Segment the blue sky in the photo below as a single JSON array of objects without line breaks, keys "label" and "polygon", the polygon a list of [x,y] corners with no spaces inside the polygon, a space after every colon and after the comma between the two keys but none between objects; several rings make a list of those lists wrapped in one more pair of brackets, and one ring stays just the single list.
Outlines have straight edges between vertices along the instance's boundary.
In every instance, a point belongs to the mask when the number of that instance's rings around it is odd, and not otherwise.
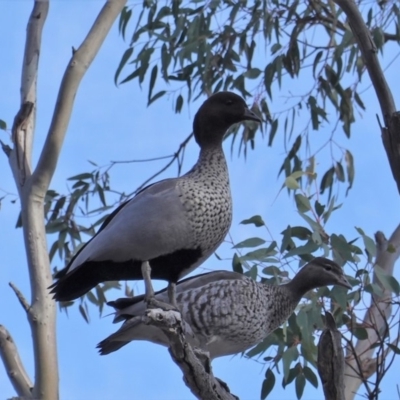
[{"label": "blue sky", "polygon": [[[135,83],[114,87],[113,76],[125,46],[115,26],[80,86],[64,146],[51,187],[66,193],[66,178],[92,169],[87,160],[106,165],[110,160],[125,160],[170,155],[191,131],[191,120],[200,103],[195,103],[176,116],[173,112],[174,103],[166,97],[147,108],[147,86],[142,92]],[[98,318],[95,309],[91,309],[91,324],[85,324],[76,307],[69,310],[69,318],[63,313],[58,316],[58,339],[61,387],[60,398],[69,400],[92,399],[189,399],[194,398],[182,382],[181,372],[170,359],[166,349],[146,342],[134,343],[111,355],[100,358],[95,348],[97,343],[118,328],[111,324],[111,317]],[[375,117],[380,111],[373,90],[369,89],[363,96],[368,112],[352,128],[353,136],[350,141],[338,135],[343,144],[351,150],[356,160],[356,181],[343,206],[327,225],[330,233],[342,232],[349,238],[357,237],[354,226],[361,226],[370,237],[379,229],[389,236],[398,223],[399,196],[389,169]],[[242,220],[256,214],[262,215],[274,237],[279,239],[280,233],[290,223],[300,221],[295,206],[284,192],[278,194],[283,181],[276,178],[283,154],[278,131],[277,145],[271,148],[261,139],[257,141],[256,150],[250,152],[246,160],[230,155],[230,143],[225,144],[230,171],[234,204],[234,217],[231,233],[235,243],[250,236],[267,234],[248,226],[238,225]],[[78,47],[104,2],[92,1],[52,1],[43,35],[38,88],[38,102],[34,157],[36,162],[47,132],[60,82],[71,53],[72,46]],[[12,195],[2,202],[0,213],[0,294],[0,323],[6,326],[13,336],[29,373],[33,378],[33,363],[29,328],[23,311],[8,285],[11,280],[29,297],[29,286],[21,230],[14,229],[19,206],[10,202]],[[32,6],[32,1],[2,0],[0,4],[0,48],[2,52],[0,67],[0,117],[10,125],[19,106],[20,76],[26,25]],[[243,399],[259,399],[265,369],[261,363],[236,356],[214,360],[213,365],[215,375],[229,384],[231,391]],[[130,164],[113,168],[112,186],[122,191],[130,192],[158,168],[156,164]],[[398,378],[395,371],[400,365],[397,359],[382,385],[381,399],[393,399]],[[17,193],[5,156],[0,156],[0,190]],[[293,384],[282,390],[280,376],[270,399],[295,399]],[[12,397],[14,393],[3,367],[0,367],[0,391],[2,399]],[[198,147],[193,141],[186,152],[184,171],[188,170],[197,158]],[[203,265],[204,269],[230,269],[230,261],[219,261],[213,256]],[[398,58],[385,74],[390,84],[397,84],[400,62]],[[307,385],[304,399],[322,399],[322,391]],[[225,242],[217,252],[224,257],[232,256],[231,245]],[[385,58],[388,62],[398,53],[398,47],[392,46]],[[301,81],[291,85],[292,92],[301,92]],[[7,142],[8,134],[1,130],[0,139]],[[394,90],[395,102],[400,103],[399,92]],[[163,176],[173,176],[177,171],[173,168]],[[120,295],[116,292],[109,295],[109,299]],[[369,86],[365,75],[364,88]]]}]

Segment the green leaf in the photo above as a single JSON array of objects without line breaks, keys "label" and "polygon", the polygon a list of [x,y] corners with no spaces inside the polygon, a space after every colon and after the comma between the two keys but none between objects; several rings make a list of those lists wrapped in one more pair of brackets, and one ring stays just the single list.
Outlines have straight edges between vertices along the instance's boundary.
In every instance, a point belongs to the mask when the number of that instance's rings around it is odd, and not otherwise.
[{"label": "green leaf", "polygon": [[289,189],[295,190],[300,188],[299,184],[298,183],[295,178],[291,177],[293,176],[288,176],[285,180],[285,181],[284,185]]},{"label": "green leaf", "polygon": [[[307,240],[311,238],[312,233],[308,228],[300,226],[294,226],[296,227],[291,227],[291,237],[295,237],[301,240]],[[281,232],[282,234],[285,232]]]},{"label": "green leaf", "polygon": [[343,310],[345,310],[347,305],[347,289],[344,288],[339,286],[333,286],[332,290],[331,291],[331,296],[338,304],[341,308]]},{"label": "green leaf", "polygon": [[364,340],[368,339],[368,333],[366,329],[361,327],[357,327],[353,329],[352,328],[352,332],[357,339],[360,340]]},{"label": "green leaf", "polygon": [[400,349],[396,346],[390,343],[388,343],[388,347],[396,354],[399,355],[400,353]]},{"label": "green leaf", "polygon": [[315,57],[313,64],[313,75],[315,79],[316,77],[315,72],[319,62],[320,61],[323,54],[323,52],[322,50],[318,52]]},{"label": "green leaf", "polygon": [[167,93],[165,92],[167,91],[163,90],[157,93],[150,99],[149,100],[147,105],[149,106],[152,103],[156,100],[160,98],[161,97]]},{"label": "green leaf", "polygon": [[307,366],[304,366],[303,369],[303,373],[306,379],[316,388],[318,388],[318,379],[314,372],[313,373],[312,369]]},{"label": "green leaf", "polygon": [[262,271],[263,274],[274,276],[278,276],[281,275],[281,271],[278,267],[271,265],[272,266],[265,267]]},{"label": "green leaf", "polygon": [[335,167],[335,172],[337,179],[341,182],[345,182],[345,176],[343,167],[341,163],[340,162],[336,162]]},{"label": "green leaf", "polygon": [[5,121],[1,119],[0,120],[0,128],[1,130],[5,130],[7,129],[7,125]]},{"label": "green leaf", "polygon": [[175,113],[180,113],[183,105],[183,97],[184,96],[180,95],[177,97],[175,109]]},{"label": "green leaf", "polygon": [[127,62],[130,58],[133,53],[133,49],[134,48],[130,47],[124,53],[119,64],[115,74],[114,79],[115,85],[117,85],[119,76],[123,68]]},{"label": "green leaf", "polygon": [[377,277],[385,289],[386,289],[398,295],[400,294],[400,287],[399,283],[393,276],[389,275],[377,264],[375,264],[374,267],[374,271]]},{"label": "green leaf", "polygon": [[335,170],[334,167],[333,167],[326,171],[326,172],[322,178],[320,185],[320,193],[323,194],[327,188],[328,190],[329,188],[329,193],[328,198],[330,198],[331,194],[332,187],[333,183],[333,179]]},{"label": "green leaf", "polygon": [[337,254],[337,255],[341,257],[343,261],[354,261],[352,254],[352,246],[347,242],[345,238],[341,235],[332,234],[330,238],[331,242],[331,245],[333,249]]},{"label": "green leaf", "polygon": [[283,235],[280,251],[283,252],[295,246],[295,245],[292,239],[291,228],[289,225],[282,233]]},{"label": "green leaf", "polygon": [[93,178],[93,174],[89,173],[83,173],[81,174],[80,174],[73,176],[69,178],[66,179],[68,180],[82,180],[91,179]]},{"label": "green leaf", "polygon": [[273,140],[277,131],[278,125],[278,119],[274,119],[271,125],[271,128],[269,133],[268,146],[272,146]]},{"label": "green leaf", "polygon": [[265,224],[261,216],[257,215],[254,216],[248,219],[246,219],[240,222],[240,224],[253,224],[257,227],[265,226]]},{"label": "green leaf", "polygon": [[232,261],[232,267],[233,271],[244,274],[243,273],[243,270],[242,265],[240,261],[240,259],[236,253],[235,252]]},{"label": "green leaf", "polygon": [[89,323],[89,319],[87,313],[85,309],[82,305],[81,303],[79,306],[79,310],[82,316],[87,323]]},{"label": "green leaf", "polygon": [[292,362],[298,359],[299,355],[299,353],[296,346],[291,346],[293,347],[290,347],[283,353],[282,358],[284,377],[284,378],[286,382],[289,375],[290,366]]},{"label": "green leaf", "polygon": [[310,202],[308,198],[301,194],[295,194],[295,198],[296,204],[298,210],[303,213],[308,211],[311,210],[311,206]]},{"label": "green leaf", "polygon": [[241,248],[256,247],[261,245],[265,243],[265,240],[262,239],[257,237],[253,237],[245,240],[233,246],[234,250],[236,248]]},{"label": "green leaf", "polygon": [[318,216],[320,217],[323,213],[325,209],[325,205],[320,204],[318,200],[316,200],[315,203],[315,210]]},{"label": "green leaf", "polygon": [[252,68],[250,69],[244,73],[244,76],[247,78],[251,79],[255,79],[263,72],[260,69],[256,68]]},{"label": "green leaf", "polygon": [[366,108],[360,97],[356,91],[354,91],[354,97],[357,104],[364,110],[366,109]]},{"label": "green leaf", "polygon": [[348,181],[349,185],[347,190],[346,193],[350,190],[353,184],[355,174],[354,163],[354,159],[350,151],[346,150],[345,155],[346,166]]},{"label": "green leaf", "polygon": [[373,239],[366,235],[362,229],[357,227],[355,227],[356,229],[361,235],[362,236],[365,247],[369,254],[371,258],[376,256],[376,245]]},{"label": "green leaf", "polygon": [[256,250],[250,252],[241,257],[242,260],[250,260],[265,261],[269,258],[267,257],[273,256],[277,254],[277,251],[273,249],[276,247],[276,241],[272,242],[272,246],[270,246],[267,248],[260,248]]},{"label": "green leaf", "polygon": [[296,378],[295,383],[295,387],[297,399],[301,399],[301,398],[303,394],[306,381],[304,376],[303,374],[299,374]]},{"label": "green leaf", "polygon": [[122,11],[120,15],[119,24],[119,30],[122,35],[122,36],[125,41],[125,35],[126,27],[129,21],[132,14],[132,10],[129,9],[125,6]]},{"label": "green leaf", "polygon": [[158,66],[156,65],[152,68],[149,85],[149,86],[148,98],[149,102],[152,96],[152,93],[157,76],[158,72]]},{"label": "green leaf", "polygon": [[291,256],[298,255],[305,255],[310,254],[314,252],[319,249],[319,245],[314,242],[313,240],[309,240],[306,244],[302,246],[298,246],[288,251],[284,256],[284,258],[293,257]]},{"label": "green leaf", "polygon": [[276,379],[274,374],[272,370],[268,368],[265,375],[265,379],[263,382],[261,390],[261,399],[264,400],[270,393],[274,387]]}]

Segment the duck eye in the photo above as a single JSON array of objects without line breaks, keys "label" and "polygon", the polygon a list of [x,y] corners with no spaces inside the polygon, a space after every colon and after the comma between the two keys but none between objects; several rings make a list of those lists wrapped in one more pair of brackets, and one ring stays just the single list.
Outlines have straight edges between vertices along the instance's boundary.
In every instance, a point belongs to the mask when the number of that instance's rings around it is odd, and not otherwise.
[{"label": "duck eye", "polygon": [[325,268],[327,271],[331,271],[332,269],[332,267],[330,266],[325,266]]},{"label": "duck eye", "polygon": [[227,100],[226,103],[226,105],[232,105],[233,103],[233,101],[231,100]]}]

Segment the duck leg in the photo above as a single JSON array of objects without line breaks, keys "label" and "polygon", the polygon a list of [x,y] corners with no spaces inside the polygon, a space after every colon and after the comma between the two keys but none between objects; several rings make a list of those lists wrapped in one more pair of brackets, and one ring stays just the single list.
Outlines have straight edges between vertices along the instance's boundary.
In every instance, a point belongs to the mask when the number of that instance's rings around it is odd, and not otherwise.
[{"label": "duck leg", "polygon": [[168,285],[168,296],[170,304],[176,309],[179,310],[178,305],[176,299],[176,283],[174,282],[170,282]]},{"label": "duck leg", "polygon": [[[150,265],[148,261],[144,261],[141,267],[142,275],[145,285],[145,300],[149,308],[160,308],[165,311],[172,310],[177,310],[177,307],[173,304],[169,304],[162,301],[156,299],[154,289],[151,280],[151,269]],[[170,293],[168,285],[168,294]],[[175,303],[176,305],[176,300],[174,295]],[[174,293],[175,295],[175,290]]]}]

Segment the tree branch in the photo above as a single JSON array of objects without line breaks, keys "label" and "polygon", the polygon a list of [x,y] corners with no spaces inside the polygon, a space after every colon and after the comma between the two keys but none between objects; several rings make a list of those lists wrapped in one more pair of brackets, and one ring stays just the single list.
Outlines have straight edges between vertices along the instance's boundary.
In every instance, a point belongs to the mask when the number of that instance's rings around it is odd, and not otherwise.
[{"label": "tree branch", "polygon": [[184,382],[198,399],[217,400],[238,400],[236,396],[230,393],[228,386],[213,375],[208,354],[201,351],[194,351],[190,344],[186,341],[185,334],[185,323],[182,319],[180,313],[176,311],[164,311],[160,309],[148,309],[146,312],[148,319],[147,323],[151,324],[162,330],[169,339],[170,343],[169,351],[173,360],[179,367],[184,375]]},{"label": "tree branch", "polygon": [[46,191],[53,176],[71,115],[75,97],[81,80],[87,70],[98,52],[104,40],[111,28],[115,20],[122,10],[125,5],[127,0],[108,0],[102,9],[87,36],[79,48],[74,53],[64,74],[60,88],[52,120],[42,152],[37,166],[33,174],[33,185],[42,189],[42,193]]},{"label": "tree branch", "polygon": [[392,173],[397,185],[400,194],[400,114],[396,112],[396,108],[392,94],[378,59],[377,54],[377,50],[369,31],[356,4],[353,0],[334,0],[347,16],[350,27],[357,42],[372,83],[380,104],[381,109],[385,124],[385,126],[381,127],[383,144],[388,158]]},{"label": "tree branch", "polygon": [[[345,398],[349,400],[353,399],[356,393],[366,376],[370,376],[370,363],[374,350],[370,346],[379,340],[378,334],[381,328],[387,326],[387,320],[391,314],[391,303],[392,293],[383,287],[374,272],[373,277],[373,282],[381,286],[382,290],[382,295],[373,294],[371,298],[371,303],[364,316],[363,324],[368,334],[368,339],[362,340],[358,340],[352,351],[348,353],[346,357],[345,378]],[[388,275],[393,275],[394,265],[400,255],[400,224],[392,234],[389,240],[386,239],[383,233],[378,231],[375,235],[377,250],[375,264],[380,266]]]},{"label": "tree branch", "polygon": [[32,398],[32,393],[31,391],[33,386],[31,380],[26,372],[21,360],[16,346],[10,334],[4,326],[0,325],[0,356],[2,360],[10,381],[18,395],[19,396],[27,398]]},{"label": "tree branch", "polygon": [[55,303],[48,294],[48,287],[52,281],[50,265],[47,249],[44,221],[43,200],[55,170],[60,151],[72,110],[75,95],[82,77],[88,68],[115,20],[125,4],[127,0],[107,0],[88,35],[73,57],[66,71],[59,91],[51,125],[37,167],[31,176],[31,157],[35,120],[36,88],[42,31],[48,9],[48,0],[36,0],[28,24],[21,83],[21,107],[16,117],[13,129],[14,148],[10,154],[9,161],[19,193],[21,201],[23,231],[29,271],[32,297],[28,317],[32,334],[35,365],[35,381],[32,391],[32,398],[58,400],[58,368],[56,334],[56,308]]},{"label": "tree branch", "polygon": [[30,309],[30,305],[20,290],[11,282],[10,281],[9,285],[13,290],[17,297],[21,305],[26,312],[29,313]]}]

